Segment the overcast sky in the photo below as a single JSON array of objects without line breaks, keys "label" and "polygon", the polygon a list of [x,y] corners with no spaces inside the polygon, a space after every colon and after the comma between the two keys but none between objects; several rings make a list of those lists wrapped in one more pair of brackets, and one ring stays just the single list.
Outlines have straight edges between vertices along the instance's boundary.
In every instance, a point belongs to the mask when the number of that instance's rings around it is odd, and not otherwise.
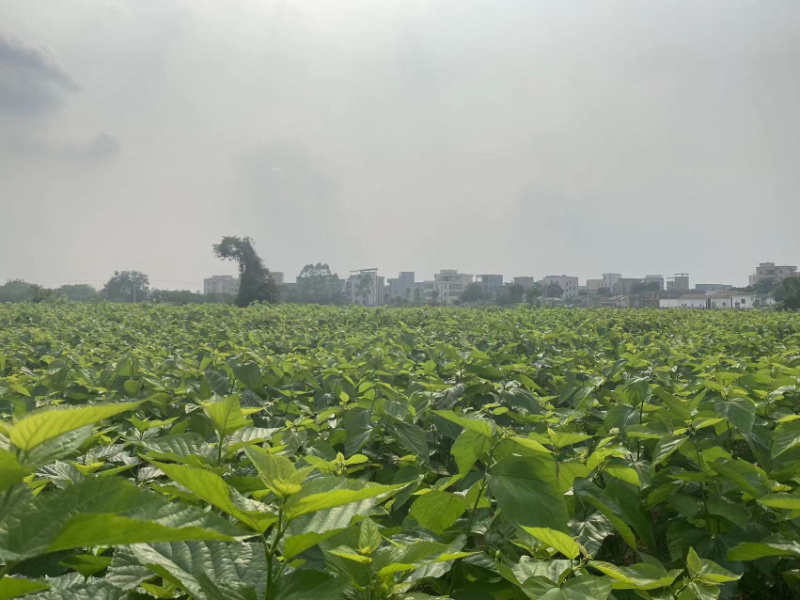
[{"label": "overcast sky", "polygon": [[99,285],[118,269],[146,271],[155,287],[200,288],[203,277],[236,269],[213,258],[211,245],[224,235],[251,235],[267,265],[292,279],[306,262],[327,262],[342,276],[352,269],[378,267],[387,277],[408,269],[425,278],[442,268],[519,275],[574,274],[582,279],[610,271],[632,276],[689,271],[693,281],[744,284],[758,261],[800,264],[800,4],[799,0],[634,1],[454,0],[51,0],[0,0],[0,280],[17,277],[49,285],[85,281]]}]

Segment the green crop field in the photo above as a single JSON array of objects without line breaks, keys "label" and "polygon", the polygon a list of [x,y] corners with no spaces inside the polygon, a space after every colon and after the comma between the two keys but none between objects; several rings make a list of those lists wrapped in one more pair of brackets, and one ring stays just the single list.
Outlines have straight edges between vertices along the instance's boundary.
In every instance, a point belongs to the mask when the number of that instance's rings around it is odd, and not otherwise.
[{"label": "green crop field", "polygon": [[376,309],[269,306],[66,305],[0,305],[0,598],[62,599],[185,598],[216,600],[542,599],[546,600],[799,598],[800,583],[800,316],[788,313],[685,311],[410,309]]}]

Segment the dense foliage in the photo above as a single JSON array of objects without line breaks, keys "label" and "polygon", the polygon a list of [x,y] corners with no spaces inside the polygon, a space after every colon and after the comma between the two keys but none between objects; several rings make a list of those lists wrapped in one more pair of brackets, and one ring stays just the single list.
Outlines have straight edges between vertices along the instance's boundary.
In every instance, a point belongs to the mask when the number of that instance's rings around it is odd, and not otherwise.
[{"label": "dense foliage", "polygon": [[788,313],[685,311],[402,309],[375,309],[261,305],[244,309],[223,305],[16,305],[0,305],[0,563],[0,598],[70,599],[177,598],[240,600],[487,598],[565,600],[797,598],[800,578],[800,393],[800,316]]},{"label": "dense foliage", "polygon": [[239,282],[239,288],[236,299],[236,304],[241,307],[245,307],[257,302],[277,303],[280,295],[279,289],[274,279],[255,250],[253,240],[248,237],[224,236],[220,243],[213,246],[215,255],[220,259],[238,262],[240,275]]}]

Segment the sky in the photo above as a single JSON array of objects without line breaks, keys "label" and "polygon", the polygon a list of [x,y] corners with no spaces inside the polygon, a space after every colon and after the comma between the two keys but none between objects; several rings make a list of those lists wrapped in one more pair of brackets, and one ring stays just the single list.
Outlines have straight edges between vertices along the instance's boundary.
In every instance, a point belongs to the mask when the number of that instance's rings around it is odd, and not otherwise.
[{"label": "sky", "polygon": [[800,264],[800,2],[793,0],[618,1],[470,0],[70,0],[0,0],[0,280],[19,278],[49,286],[85,282],[100,286],[117,270],[141,269],[158,288],[201,289],[203,277],[237,271],[213,256],[212,245],[224,235],[250,235],[267,266],[293,280],[304,264],[323,262],[344,277],[350,270],[377,267],[386,277],[411,269],[421,280],[444,268],[506,276],[568,274],[585,278],[615,271],[630,276],[689,272],[693,282],[745,284],[759,261]]}]

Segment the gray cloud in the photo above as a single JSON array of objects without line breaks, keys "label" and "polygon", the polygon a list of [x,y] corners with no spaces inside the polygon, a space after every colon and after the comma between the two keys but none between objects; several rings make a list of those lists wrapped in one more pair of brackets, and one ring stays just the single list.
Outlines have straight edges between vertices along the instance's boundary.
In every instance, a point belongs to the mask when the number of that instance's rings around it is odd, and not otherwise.
[{"label": "gray cloud", "polygon": [[90,139],[77,141],[73,140],[59,144],[50,143],[40,140],[33,140],[19,137],[15,137],[10,140],[7,147],[10,152],[20,157],[37,158],[49,158],[75,160],[101,160],[113,157],[120,153],[120,145],[116,138],[106,133],[102,133]]},{"label": "gray cloud", "polygon": [[30,47],[13,37],[0,34],[0,109],[16,114],[36,114],[58,107],[66,94],[77,90],[78,86],[68,74],[59,67],[51,53],[47,50]]}]

